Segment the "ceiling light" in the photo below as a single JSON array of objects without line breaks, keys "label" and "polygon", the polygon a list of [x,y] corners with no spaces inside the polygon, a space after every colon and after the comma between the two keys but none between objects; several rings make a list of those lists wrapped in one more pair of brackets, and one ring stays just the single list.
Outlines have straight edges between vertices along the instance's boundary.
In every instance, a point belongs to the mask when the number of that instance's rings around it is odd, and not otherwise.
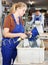
[{"label": "ceiling light", "polygon": [[30,0],[26,3],[32,4],[31,5],[35,3],[34,1],[30,1]]}]

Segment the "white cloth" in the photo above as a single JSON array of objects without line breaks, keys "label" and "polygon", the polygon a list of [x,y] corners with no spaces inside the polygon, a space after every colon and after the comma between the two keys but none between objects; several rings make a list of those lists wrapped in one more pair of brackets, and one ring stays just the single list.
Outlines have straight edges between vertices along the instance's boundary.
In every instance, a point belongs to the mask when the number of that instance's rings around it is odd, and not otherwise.
[{"label": "white cloth", "polygon": [[24,47],[29,47],[29,43],[28,39],[24,39]]}]

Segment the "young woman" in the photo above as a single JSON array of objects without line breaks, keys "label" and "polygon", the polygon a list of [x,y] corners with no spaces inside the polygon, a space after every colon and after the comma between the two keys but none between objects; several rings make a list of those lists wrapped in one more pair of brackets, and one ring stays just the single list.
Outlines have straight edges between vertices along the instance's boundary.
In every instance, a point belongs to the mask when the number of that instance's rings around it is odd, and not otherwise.
[{"label": "young woman", "polygon": [[22,38],[23,39],[27,37],[25,33],[24,32],[24,28],[21,17],[24,15],[27,8],[27,5],[26,4],[22,2],[17,2],[19,3],[16,3],[11,7],[10,14],[8,14],[4,21],[3,32],[2,46],[1,51],[2,53],[3,65],[11,65],[11,61],[13,58],[13,63],[17,55],[17,51],[16,47],[19,43],[20,42],[15,42],[19,39],[17,38]]}]

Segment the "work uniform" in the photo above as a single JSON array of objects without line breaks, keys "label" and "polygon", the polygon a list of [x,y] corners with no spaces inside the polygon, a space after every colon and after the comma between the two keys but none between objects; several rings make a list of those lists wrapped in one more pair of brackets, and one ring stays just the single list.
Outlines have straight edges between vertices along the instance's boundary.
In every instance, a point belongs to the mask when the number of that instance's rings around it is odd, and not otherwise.
[{"label": "work uniform", "polygon": [[34,17],[34,24],[36,20],[37,21],[40,21],[41,23],[41,15],[37,16],[36,14]]},{"label": "work uniform", "polygon": [[[2,58],[3,62],[3,65],[11,65],[11,59],[13,59],[13,61],[14,61],[17,55],[17,49],[16,48],[19,43],[20,42],[16,42],[19,37],[9,38],[7,38],[3,37],[2,41],[2,45],[1,49],[3,60]],[[13,18],[15,25],[15,26],[11,33],[24,33],[24,28],[21,22],[20,17],[19,18],[19,24],[17,24],[13,14],[11,14],[12,19]],[[8,22],[9,22],[9,21],[8,20]]]},{"label": "work uniform", "polygon": [[[37,36],[39,35],[38,31],[36,27],[34,27],[31,32],[32,32],[32,37],[28,39],[33,42],[32,47],[38,47],[36,40],[37,40]],[[40,22],[39,21],[41,22],[41,15],[39,16],[34,15],[34,20],[32,22],[35,26],[36,21]]]},{"label": "work uniform", "polygon": [[40,23],[44,28],[44,15],[43,15],[40,13],[39,15],[33,14],[32,17],[32,21],[31,19],[30,24],[35,23],[35,21],[40,21]]},{"label": "work uniform", "polygon": [[[39,34],[39,32],[36,26],[35,27],[34,26],[32,30],[31,33],[32,31],[32,36],[29,40],[33,41],[33,43],[32,47],[38,47],[36,40],[39,39],[37,37]],[[42,16],[44,19],[43,15],[39,14],[39,15],[34,14],[33,16],[32,14],[32,21],[30,23],[34,24],[35,26],[37,21],[38,24],[38,21],[41,25],[43,29],[44,24],[44,20],[42,20]],[[41,32],[42,32],[42,31],[41,30]]]}]

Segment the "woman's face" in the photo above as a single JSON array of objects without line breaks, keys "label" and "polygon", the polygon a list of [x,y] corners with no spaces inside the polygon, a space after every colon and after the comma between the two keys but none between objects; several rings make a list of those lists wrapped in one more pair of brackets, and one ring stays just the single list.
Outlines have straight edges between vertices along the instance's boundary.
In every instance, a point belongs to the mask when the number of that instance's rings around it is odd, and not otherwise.
[{"label": "woman's face", "polygon": [[23,16],[25,13],[27,8],[23,7],[24,8],[19,8],[18,13],[19,11],[19,16]]}]

